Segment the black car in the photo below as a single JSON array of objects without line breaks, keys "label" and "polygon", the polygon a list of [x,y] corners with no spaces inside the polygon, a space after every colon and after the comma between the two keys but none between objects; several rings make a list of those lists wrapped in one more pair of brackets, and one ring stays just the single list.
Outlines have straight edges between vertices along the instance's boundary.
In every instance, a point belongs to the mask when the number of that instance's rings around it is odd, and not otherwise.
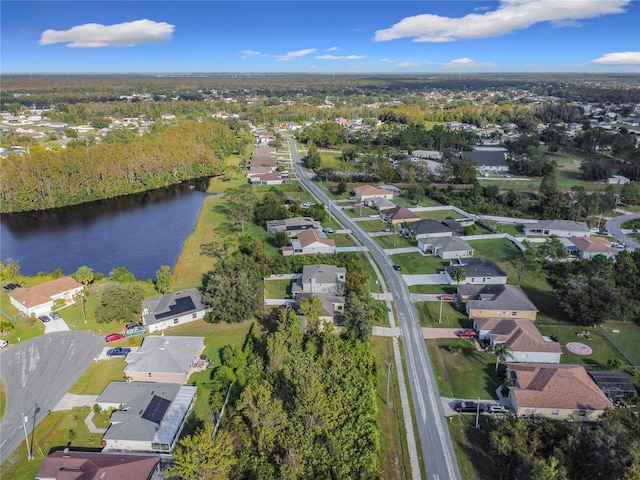
[{"label": "black car", "polygon": [[393,267],[393,269],[397,271],[401,271],[401,266],[397,264],[394,264]]},{"label": "black car", "polygon": [[50,320],[50,318],[46,315],[39,315],[38,318],[40,320],[44,323],[49,322]]},{"label": "black car", "polygon": [[[467,412],[474,413],[478,412],[478,405],[476,402],[466,401],[461,401],[463,402],[458,402],[454,405],[454,409],[459,413]],[[483,407],[480,405],[479,411],[482,412],[484,411]]]}]

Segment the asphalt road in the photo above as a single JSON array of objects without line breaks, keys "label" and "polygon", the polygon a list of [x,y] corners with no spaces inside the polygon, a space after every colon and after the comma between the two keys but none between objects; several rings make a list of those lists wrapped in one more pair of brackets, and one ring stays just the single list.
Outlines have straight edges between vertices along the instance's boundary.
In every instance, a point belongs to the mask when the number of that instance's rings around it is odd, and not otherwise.
[{"label": "asphalt road", "polygon": [[606,222],[606,228],[609,234],[614,237],[631,250],[640,249],[640,243],[622,233],[620,228],[622,224],[628,221],[640,218],[640,214],[629,214],[627,215],[622,215],[611,219]]},{"label": "asphalt road", "polygon": [[0,425],[0,463],[4,462],[25,438],[23,423],[23,417],[28,415],[27,430],[31,443],[34,428],[60,400],[102,350],[104,343],[102,337],[84,332],[69,331],[46,334],[5,348],[0,355],[0,378],[4,384],[7,398],[6,410]]},{"label": "asphalt road", "polygon": [[444,410],[426,348],[422,330],[406,284],[399,273],[392,268],[392,262],[379,245],[373,240],[349,217],[341,209],[332,207],[333,202],[315,183],[310,181],[300,164],[299,153],[294,139],[287,136],[290,145],[296,171],[300,179],[318,199],[325,203],[346,228],[350,228],[353,234],[368,250],[380,267],[387,281],[394,300],[402,335],[415,415],[421,444],[422,456],[429,480],[455,480],[461,478],[449,433]]}]

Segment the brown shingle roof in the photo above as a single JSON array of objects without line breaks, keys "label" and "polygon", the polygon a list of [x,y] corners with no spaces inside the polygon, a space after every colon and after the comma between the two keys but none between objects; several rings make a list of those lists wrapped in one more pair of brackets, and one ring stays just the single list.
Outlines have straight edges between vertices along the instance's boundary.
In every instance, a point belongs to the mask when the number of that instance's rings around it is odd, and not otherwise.
[{"label": "brown shingle roof", "polygon": [[325,234],[314,229],[308,229],[299,233],[297,237],[300,244],[303,248],[310,245],[315,242],[319,242],[324,244],[328,246],[335,247],[335,241],[332,239],[328,239]]},{"label": "brown shingle roof", "polygon": [[512,348],[514,352],[551,352],[555,353],[562,352],[561,346],[556,342],[550,341],[546,341],[534,325],[533,321],[529,319],[507,318],[477,318],[473,320],[479,330],[491,330],[491,337],[494,343],[505,343]]},{"label": "brown shingle roof", "polygon": [[398,207],[391,208],[387,209],[381,214],[389,219],[396,220],[407,220],[414,221],[421,220],[421,217],[410,210],[404,207]]},{"label": "brown shingle roof", "polygon": [[380,189],[376,187],[369,185],[366,185],[354,188],[354,190],[357,194],[361,196],[380,195],[388,195],[393,193],[388,190],[384,189]]},{"label": "brown shingle roof", "polygon": [[609,242],[607,242],[604,238],[598,237],[569,237],[568,239],[578,248],[582,251],[586,252],[597,253],[617,253],[618,250],[610,246]]},{"label": "brown shingle roof", "polygon": [[53,280],[28,288],[19,287],[11,291],[9,295],[17,301],[28,307],[32,307],[52,301],[51,297],[76,288],[82,287],[82,284],[70,277],[63,277],[58,279]]},{"label": "brown shingle roof", "polygon": [[512,387],[511,389],[516,399],[518,407],[533,408],[546,408],[596,410],[603,410],[610,405],[609,400],[590,377],[584,368],[579,366],[562,365],[544,366],[525,364],[509,364],[509,370],[516,373],[519,387]]},{"label": "brown shingle roof", "polygon": [[74,451],[66,452],[58,451],[50,454],[44,459],[36,476],[37,479],[44,478],[48,479],[53,478],[57,480],[104,480],[111,479],[148,480],[151,474],[155,470],[160,461],[160,456],[144,455],[110,454],[95,452],[80,452]]}]

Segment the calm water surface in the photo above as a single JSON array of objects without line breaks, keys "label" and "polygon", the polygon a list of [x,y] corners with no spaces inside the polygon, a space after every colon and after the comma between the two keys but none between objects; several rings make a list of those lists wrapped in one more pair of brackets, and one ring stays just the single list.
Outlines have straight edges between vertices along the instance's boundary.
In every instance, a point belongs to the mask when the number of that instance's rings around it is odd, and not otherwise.
[{"label": "calm water surface", "polygon": [[65,274],[74,273],[79,266],[86,265],[107,276],[114,267],[124,266],[139,279],[154,279],[156,270],[162,265],[174,266],[184,241],[192,232],[203,201],[206,196],[206,180],[186,184],[124,197],[50,211],[21,214],[3,215],[0,222],[0,259],[12,258],[19,261],[22,274],[33,275],[41,271],[49,272],[61,267]]}]

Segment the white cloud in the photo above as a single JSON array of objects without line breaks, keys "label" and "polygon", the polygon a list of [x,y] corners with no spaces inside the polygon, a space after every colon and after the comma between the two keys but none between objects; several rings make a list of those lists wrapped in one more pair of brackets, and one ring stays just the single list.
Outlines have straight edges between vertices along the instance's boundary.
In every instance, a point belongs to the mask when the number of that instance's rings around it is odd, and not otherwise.
[{"label": "white cloud", "polygon": [[291,60],[295,58],[299,58],[311,54],[316,53],[317,49],[304,49],[302,50],[294,51],[281,55],[276,56],[279,61],[287,61]]},{"label": "white cloud", "polygon": [[338,51],[340,50],[339,47],[335,46],[331,47],[327,50],[330,51]]},{"label": "white cloud", "polygon": [[414,38],[414,42],[445,42],[492,37],[507,34],[517,30],[525,29],[542,22],[551,22],[557,25],[567,25],[567,21],[575,24],[576,20],[596,17],[604,15],[622,13],[631,0],[573,0],[569,1],[547,0],[502,0],[496,10],[480,14],[471,13],[459,18],[454,18],[430,14],[423,14],[405,18],[388,29],[378,30],[375,35],[375,41],[386,41],[404,38]]},{"label": "white cloud", "polygon": [[402,62],[395,65],[396,68],[407,68],[416,67],[420,65],[419,63],[408,61],[404,61],[406,62]]},{"label": "white cloud", "polygon": [[380,61],[384,63],[395,63],[395,60],[387,58],[381,58]]},{"label": "white cloud", "polygon": [[252,57],[259,56],[263,55],[262,52],[251,50],[244,50],[242,51],[241,52],[241,57],[242,59]]},{"label": "white cloud", "polygon": [[449,62],[442,64],[442,69],[449,70],[474,70],[486,68],[491,67],[496,67],[496,64],[490,63],[478,63],[467,57],[456,59]]},{"label": "white cloud", "polygon": [[622,52],[608,53],[598,58],[591,61],[591,63],[595,64],[604,65],[621,65],[625,66],[632,65],[640,65],[640,51],[635,52]]},{"label": "white cloud", "polygon": [[102,47],[125,47],[143,44],[152,44],[164,42],[170,39],[175,27],[171,24],[144,19],[112,25],[105,25],[92,23],[75,26],[68,30],[58,31],[50,29],[44,31],[41,36],[40,45],[46,45],[66,42],[68,47],[87,47],[91,48]]},{"label": "white cloud", "polygon": [[324,55],[316,56],[316,59],[327,60],[355,60],[366,59],[367,57],[368,56],[356,55],[339,56],[326,54]]}]

